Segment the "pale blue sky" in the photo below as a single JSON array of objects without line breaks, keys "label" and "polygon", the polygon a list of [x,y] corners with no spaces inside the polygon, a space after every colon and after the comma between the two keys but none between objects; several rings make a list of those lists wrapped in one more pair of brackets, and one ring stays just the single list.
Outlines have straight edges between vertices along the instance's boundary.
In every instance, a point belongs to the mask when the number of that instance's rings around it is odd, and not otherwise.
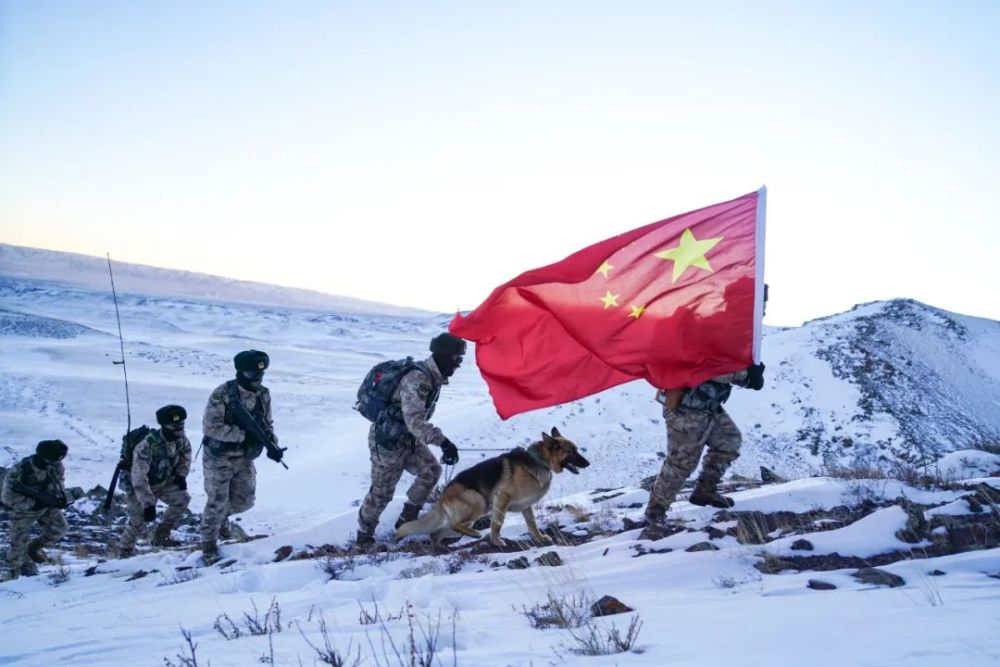
[{"label": "pale blue sky", "polygon": [[795,324],[870,300],[907,296],[954,311],[1000,319],[995,267],[1000,246],[1000,2],[293,2],[0,2],[0,241],[287,285],[442,311],[473,308],[497,285],[525,270],[554,261],[586,245],[662,218],[769,186],[766,273],[772,295],[766,323]]}]

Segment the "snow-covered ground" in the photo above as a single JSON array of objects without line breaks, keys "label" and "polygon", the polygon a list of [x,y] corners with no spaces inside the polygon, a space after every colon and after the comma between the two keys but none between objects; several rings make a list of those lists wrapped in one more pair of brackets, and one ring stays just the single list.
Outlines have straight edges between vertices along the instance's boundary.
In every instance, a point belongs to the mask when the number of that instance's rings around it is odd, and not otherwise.
[{"label": "snow-covered ground", "polygon": [[[95,576],[80,576],[86,562],[71,566],[70,580],[55,587],[41,576],[0,585],[4,621],[0,627],[0,665],[155,665],[165,656],[187,655],[181,627],[192,633],[200,665],[249,665],[273,654],[278,665],[319,664],[306,640],[323,647],[318,621],[322,614],[335,645],[345,652],[351,642],[364,656],[377,655],[361,664],[398,664],[381,656],[385,632],[401,647],[409,635],[406,617],[382,624],[362,624],[362,612],[396,615],[404,608],[425,628],[440,623],[441,665],[565,665],[990,665],[999,660],[1000,555],[996,549],[930,559],[900,561],[882,568],[907,580],[903,587],[887,588],[858,582],[845,570],[763,575],[752,566],[763,550],[728,537],[711,541],[719,550],[687,552],[688,547],[709,540],[705,532],[685,532],[654,542],[638,541],[637,529],[572,547],[533,549],[524,553],[531,561],[544,551],[557,551],[564,565],[515,570],[497,566],[523,554],[497,554],[461,562],[459,555],[411,557],[372,562],[360,558],[332,581],[315,559],[273,563],[275,549],[286,544],[299,549],[325,541],[346,539],[354,528],[354,513],[346,513],[306,530],[223,548],[224,557],[239,559],[227,568],[176,569],[196,564],[197,554],[159,553],[99,564]],[[595,621],[597,627],[626,629],[635,615],[643,623],[632,652],[588,658],[572,653],[578,645],[569,629],[533,629],[525,613],[550,597],[567,600],[613,595],[636,611]],[[810,535],[819,553],[872,555],[903,546],[892,534],[905,523],[905,514],[891,506],[845,528]],[[847,482],[813,478],[736,494],[738,509],[806,511],[840,504],[850,489]],[[281,609],[282,633],[227,640],[213,626],[224,613],[240,625],[243,613],[262,616],[274,600]],[[595,507],[584,495],[566,500],[605,518],[642,512],[619,508],[646,495],[634,490]],[[680,502],[675,515],[696,528],[708,522],[712,512]],[[906,493],[924,502],[948,502],[957,492],[923,493],[897,485],[886,494]],[[812,590],[805,585],[810,578],[835,584],[837,590]],[[524,527],[511,520],[503,532],[516,537]],[[637,556],[636,545],[669,552]],[[766,547],[779,555],[788,547],[779,540]],[[139,569],[150,574],[131,581]],[[549,519],[572,520],[553,512]]]},{"label": "snow-covered ground", "polygon": [[[992,664],[1000,659],[1000,618],[996,614],[1000,567],[997,549],[887,565],[908,584],[891,589],[860,584],[843,571],[821,574],[839,589],[821,592],[804,587],[817,573],[762,575],[752,567],[761,549],[726,538],[712,540],[720,550],[688,553],[682,549],[706,537],[687,531],[643,546],[674,551],[636,557],[637,530],[555,549],[566,563],[563,567],[490,568],[521,553],[459,563],[457,556],[358,560],[334,582],[311,560],[272,563],[277,548],[344,544],[355,528],[356,506],[369,485],[366,421],[351,409],[358,382],[372,364],[386,358],[427,355],[427,344],[449,321],[450,316],[228,282],[204,276],[135,267],[116,273],[134,425],[152,422],[156,407],[177,402],[189,408],[189,438],[200,443],[200,414],[212,388],[233,376],[232,355],[244,348],[264,349],[273,361],[265,381],[272,391],[276,431],[286,447],[287,471],[263,458],[258,461],[257,506],[240,518],[248,531],[272,537],[222,549],[238,562],[227,568],[176,570],[194,563],[197,553],[168,552],[103,563],[66,554],[70,580],[55,587],[44,576],[0,585],[0,665],[158,665],[184,651],[180,627],[192,631],[201,665],[255,665],[270,648],[263,637],[226,641],[212,626],[222,613],[235,619],[277,600],[288,628],[272,637],[276,665],[316,664],[301,632],[318,644],[320,611],[342,650],[350,639],[368,655],[388,631],[398,644],[407,632],[406,619],[361,626],[358,607],[395,614],[409,602],[416,621],[441,618],[442,665],[453,664],[452,643],[460,665],[869,664]],[[903,348],[934,357],[935,379],[951,377],[951,397],[972,407],[964,424],[935,423],[931,402],[916,394],[898,397],[934,441],[927,451],[950,452],[1000,432],[996,406],[1000,383],[998,324],[901,302],[920,326],[893,321],[895,310],[875,304],[797,328],[766,331],[767,386],[763,392],[735,391],[727,407],[745,433],[744,452],[732,471],[754,478],[763,464],[790,478],[812,475],[841,453],[906,451],[901,411],[887,409],[857,375],[842,370],[856,352],[856,324],[881,313],[912,334]],[[125,397],[113,300],[96,281],[103,258],[83,258],[67,265],[62,253],[20,253],[15,271],[0,267],[0,466],[20,459],[45,437],[68,442],[67,484],[87,488],[109,481],[125,426]],[[611,523],[642,512],[627,505],[646,501],[637,481],[658,471],[664,446],[663,424],[651,387],[635,382],[584,400],[499,421],[470,354],[439,403],[435,421],[462,450],[460,468],[532,439],[554,426],[581,446],[593,465],[577,476],[558,475],[544,505],[576,505]],[[568,630],[533,630],[521,609],[541,603],[548,594],[613,595],[635,608],[643,623],[635,651],[607,657],[577,657]],[[788,484],[740,492],[737,510],[798,511],[841,504],[853,489],[848,482],[801,478]],[[863,555],[896,547],[900,511],[887,507],[816,541],[816,549]],[[953,479],[988,476],[995,461],[981,452],[962,451],[929,463]],[[679,502],[677,516],[697,526],[712,514]],[[383,515],[382,536],[392,528],[408,479],[405,475],[396,500]],[[204,507],[200,464],[192,472],[193,511]],[[594,506],[594,489],[622,487],[627,493]],[[887,498],[921,493],[878,481]],[[524,526],[511,516],[503,535],[520,536]],[[932,502],[944,506],[959,496],[942,491]],[[566,512],[549,511],[543,521],[568,521]],[[625,628],[629,615],[598,620]],[[834,360],[825,351],[844,344]],[[150,575],[127,582],[140,568]],[[547,549],[524,552],[531,561]]]}]

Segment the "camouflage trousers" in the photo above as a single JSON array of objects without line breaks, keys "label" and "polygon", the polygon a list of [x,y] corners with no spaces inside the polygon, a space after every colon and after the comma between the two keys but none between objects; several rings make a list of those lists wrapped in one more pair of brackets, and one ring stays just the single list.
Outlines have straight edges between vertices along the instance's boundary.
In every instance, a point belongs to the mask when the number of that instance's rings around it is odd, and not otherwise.
[{"label": "camouflage trousers", "polygon": [[217,540],[220,527],[229,515],[243,512],[253,507],[255,500],[256,470],[252,459],[241,456],[214,456],[206,451],[203,461],[205,491],[208,496],[200,527],[201,539],[205,542]]},{"label": "camouflage trousers", "polygon": [[[191,497],[187,491],[181,490],[172,480],[151,486],[151,490],[157,499],[167,504],[167,509],[161,516],[160,525],[164,526],[163,530],[171,530],[175,528],[190,503]],[[120,541],[121,548],[130,549],[134,547],[138,537],[145,532],[146,524],[143,518],[144,507],[134,492],[127,492],[125,498],[128,510],[128,520]]]},{"label": "camouflage trousers", "polygon": [[68,530],[68,525],[62,510],[52,508],[36,510],[13,510],[9,511],[10,521],[10,528],[8,536],[10,543],[6,558],[11,570],[18,571],[28,559],[28,550],[32,528],[37,521],[41,531],[38,541],[39,545],[43,546],[57,542]]},{"label": "camouflage trousers", "polygon": [[369,434],[369,446],[371,461],[371,486],[360,508],[358,521],[360,531],[374,532],[378,524],[379,518],[393,497],[397,485],[404,471],[416,476],[407,493],[408,502],[418,506],[422,506],[441,476],[442,468],[426,444],[418,443],[404,443],[393,449],[382,448],[375,444],[373,436]]},{"label": "camouflage trousers", "polygon": [[714,489],[730,465],[738,458],[742,437],[740,431],[725,410],[714,412],[680,407],[673,410],[664,409],[667,432],[667,456],[652,488],[646,514],[656,514],[665,512],[673,502],[685,481],[696,468],[703,452],[707,447],[698,484]]}]

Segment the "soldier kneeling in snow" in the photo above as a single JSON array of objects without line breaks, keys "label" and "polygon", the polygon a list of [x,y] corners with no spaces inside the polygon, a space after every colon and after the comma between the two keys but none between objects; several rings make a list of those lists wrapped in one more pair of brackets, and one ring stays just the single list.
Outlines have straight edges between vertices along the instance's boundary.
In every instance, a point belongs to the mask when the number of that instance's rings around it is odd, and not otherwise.
[{"label": "soldier kneeling in snow", "polygon": [[147,524],[156,520],[156,504],[159,499],[167,504],[167,508],[154,532],[151,542],[153,546],[176,546],[180,543],[171,538],[171,531],[177,524],[190,503],[191,497],[187,491],[186,479],[190,470],[192,457],[191,444],[184,431],[187,412],[180,405],[167,405],[156,411],[156,419],[161,428],[152,430],[133,449],[131,466],[124,472],[122,480],[130,517],[120,541],[119,558],[134,556],[136,540]]},{"label": "soldier kneeling in snow", "polygon": [[[62,461],[69,448],[60,440],[46,440],[38,443],[35,454],[24,458],[9,471],[4,480],[0,497],[10,511],[11,522],[9,535],[10,545],[6,556],[11,578],[38,575],[36,563],[46,562],[46,556],[42,549],[45,545],[56,542],[67,532],[68,525],[62,511],[68,506],[64,488],[64,468]],[[38,538],[29,541],[32,526],[37,522],[42,530]]]}]

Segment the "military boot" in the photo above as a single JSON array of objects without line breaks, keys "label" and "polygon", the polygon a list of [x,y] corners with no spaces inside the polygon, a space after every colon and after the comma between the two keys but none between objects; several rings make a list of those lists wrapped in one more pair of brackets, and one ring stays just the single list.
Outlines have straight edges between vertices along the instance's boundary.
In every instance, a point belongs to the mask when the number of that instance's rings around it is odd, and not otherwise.
[{"label": "military boot", "polygon": [[173,547],[180,546],[180,542],[171,538],[171,527],[161,524],[155,530],[151,541],[151,545],[159,547]]},{"label": "military boot", "polygon": [[689,499],[689,503],[700,506],[710,506],[722,509],[732,508],[736,503],[731,497],[725,496],[718,492],[717,488],[714,484],[710,485],[699,482],[695,487]]},{"label": "military boot", "polygon": [[215,540],[207,540],[202,542],[202,559],[206,565],[211,565],[217,562],[221,559],[217,544]]},{"label": "military boot", "polygon": [[46,553],[42,548],[42,543],[38,540],[33,540],[28,544],[27,554],[34,563],[43,564],[47,562],[48,558]]},{"label": "military boot", "polygon": [[401,512],[394,526],[397,530],[405,523],[416,520],[418,517],[421,506],[409,502],[405,503]]}]

